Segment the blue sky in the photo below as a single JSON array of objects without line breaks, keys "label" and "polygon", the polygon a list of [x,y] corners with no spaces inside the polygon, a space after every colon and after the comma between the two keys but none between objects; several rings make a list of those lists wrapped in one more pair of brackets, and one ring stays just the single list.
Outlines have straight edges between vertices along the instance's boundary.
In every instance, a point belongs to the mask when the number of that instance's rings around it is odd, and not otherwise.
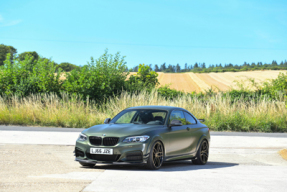
[{"label": "blue sky", "polygon": [[51,0],[47,1],[35,0],[12,0],[6,1],[0,0],[0,44],[13,45],[20,53],[26,51],[37,51],[40,55],[53,59],[56,63],[67,62],[79,65],[85,65],[91,56],[98,58],[108,47],[110,54],[120,51],[121,55],[125,55],[128,66],[133,67],[140,63],[151,64],[178,64],[184,67],[184,63],[193,64],[197,62],[211,64],[227,63],[240,64],[260,61],[269,63],[273,60],[281,61],[287,59],[287,0],[227,0],[209,1],[203,0],[199,1],[189,0],[119,0]]}]

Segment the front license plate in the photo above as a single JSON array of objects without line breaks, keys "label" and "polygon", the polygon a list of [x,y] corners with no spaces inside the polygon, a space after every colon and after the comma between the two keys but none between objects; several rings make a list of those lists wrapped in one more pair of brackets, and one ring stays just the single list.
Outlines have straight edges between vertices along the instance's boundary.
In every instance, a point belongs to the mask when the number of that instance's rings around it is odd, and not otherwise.
[{"label": "front license plate", "polygon": [[90,148],[90,154],[100,154],[109,155],[113,155],[113,149],[101,148]]}]

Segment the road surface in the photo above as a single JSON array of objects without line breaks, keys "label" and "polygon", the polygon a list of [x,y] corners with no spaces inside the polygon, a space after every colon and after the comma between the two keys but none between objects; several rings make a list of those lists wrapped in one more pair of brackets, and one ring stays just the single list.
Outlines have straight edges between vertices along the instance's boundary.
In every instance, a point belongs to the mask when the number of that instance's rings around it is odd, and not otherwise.
[{"label": "road surface", "polygon": [[74,161],[73,151],[76,138],[82,129],[60,128],[47,128],[12,126],[0,126],[0,191],[282,191],[286,191],[287,187],[287,161],[282,158],[278,153],[280,149],[287,148],[287,133],[244,133],[212,132],[211,136],[210,153],[209,162],[203,166],[194,165],[189,161],[182,161],[165,163],[161,169],[156,171],[145,170],[143,167],[131,166],[98,165],[93,168],[84,168]]}]

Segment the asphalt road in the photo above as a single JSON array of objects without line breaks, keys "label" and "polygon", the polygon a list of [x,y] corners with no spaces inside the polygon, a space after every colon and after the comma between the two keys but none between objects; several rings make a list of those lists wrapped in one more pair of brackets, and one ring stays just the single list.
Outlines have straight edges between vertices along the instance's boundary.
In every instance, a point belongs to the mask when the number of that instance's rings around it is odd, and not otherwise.
[{"label": "asphalt road", "polygon": [[182,161],[165,163],[161,169],[156,171],[145,170],[143,167],[106,165],[97,164],[94,168],[83,168],[75,161],[72,153],[75,141],[81,129],[24,127],[16,126],[0,126],[0,191],[261,191],[286,191],[287,187],[287,161],[282,158],[278,153],[280,149],[287,148],[287,133],[245,133],[223,132],[212,132],[209,161],[206,165],[202,166],[194,165],[189,161]]}]

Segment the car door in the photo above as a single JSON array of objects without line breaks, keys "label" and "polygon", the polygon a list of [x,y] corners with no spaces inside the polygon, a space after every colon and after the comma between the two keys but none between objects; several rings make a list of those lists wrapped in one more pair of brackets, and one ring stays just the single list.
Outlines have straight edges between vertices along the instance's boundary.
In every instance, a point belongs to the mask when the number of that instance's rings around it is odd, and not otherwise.
[{"label": "car door", "polygon": [[196,120],[192,115],[185,111],[184,114],[186,120],[186,124],[191,144],[190,145],[188,152],[194,153],[196,152],[196,148],[198,143],[198,141],[202,134],[200,130],[201,126],[200,127]]},{"label": "car door", "polygon": [[179,120],[181,121],[183,125],[181,126],[173,126],[169,128],[169,133],[168,131],[169,137],[168,135],[169,143],[168,147],[166,150],[166,155],[170,157],[173,157],[182,155],[187,154],[191,144],[190,136],[189,132],[187,128],[186,122],[183,111],[179,110],[175,110],[173,111],[172,111],[170,116],[169,119],[169,123],[173,120]]}]

